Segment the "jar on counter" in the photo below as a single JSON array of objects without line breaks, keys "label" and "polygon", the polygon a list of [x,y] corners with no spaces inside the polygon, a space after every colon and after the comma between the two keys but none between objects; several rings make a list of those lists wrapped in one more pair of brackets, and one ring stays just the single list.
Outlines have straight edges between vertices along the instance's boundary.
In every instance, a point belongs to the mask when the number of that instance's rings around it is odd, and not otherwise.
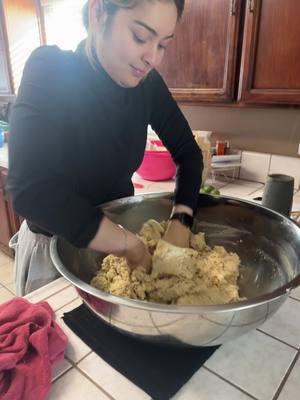
[{"label": "jar on counter", "polygon": [[227,145],[227,141],[225,141],[217,140],[216,143],[216,155],[225,155]]}]

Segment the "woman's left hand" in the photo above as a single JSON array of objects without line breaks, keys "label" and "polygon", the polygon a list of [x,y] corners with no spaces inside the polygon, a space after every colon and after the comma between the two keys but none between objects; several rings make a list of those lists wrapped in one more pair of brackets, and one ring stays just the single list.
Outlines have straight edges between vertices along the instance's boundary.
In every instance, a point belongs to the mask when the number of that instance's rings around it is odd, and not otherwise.
[{"label": "woman's left hand", "polygon": [[189,248],[190,233],[191,233],[190,229],[177,220],[172,220],[168,222],[168,227],[164,235],[163,239],[167,242],[176,246],[184,248]]}]

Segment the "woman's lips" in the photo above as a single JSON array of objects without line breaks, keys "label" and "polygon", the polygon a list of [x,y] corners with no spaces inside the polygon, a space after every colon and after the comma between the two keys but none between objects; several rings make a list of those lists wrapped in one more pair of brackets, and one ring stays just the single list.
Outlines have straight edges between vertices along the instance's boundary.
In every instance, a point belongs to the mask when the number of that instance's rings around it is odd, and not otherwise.
[{"label": "woman's lips", "polygon": [[132,66],[131,65],[133,77],[134,76],[137,78],[141,78],[146,77],[144,76],[148,73],[144,70],[143,70],[136,68]]}]

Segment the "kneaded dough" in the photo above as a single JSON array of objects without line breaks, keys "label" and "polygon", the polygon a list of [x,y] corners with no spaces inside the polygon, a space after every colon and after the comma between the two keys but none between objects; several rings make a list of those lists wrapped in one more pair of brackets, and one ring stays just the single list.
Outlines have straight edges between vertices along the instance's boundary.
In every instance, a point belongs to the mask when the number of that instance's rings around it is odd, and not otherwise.
[{"label": "kneaded dough", "polygon": [[162,239],[167,226],[165,221],[160,223],[154,220],[150,220],[143,225],[139,235],[148,247],[152,257],[152,271],[149,275],[142,266],[132,270],[128,266],[124,257],[110,255],[105,258],[97,274],[91,281],[91,285],[114,295],[168,304],[187,305],[197,305],[220,304],[235,302],[240,300],[237,282],[239,274],[240,259],[236,253],[229,253],[221,246],[210,247],[206,245],[204,233],[190,234],[190,248],[181,248],[168,243]]}]

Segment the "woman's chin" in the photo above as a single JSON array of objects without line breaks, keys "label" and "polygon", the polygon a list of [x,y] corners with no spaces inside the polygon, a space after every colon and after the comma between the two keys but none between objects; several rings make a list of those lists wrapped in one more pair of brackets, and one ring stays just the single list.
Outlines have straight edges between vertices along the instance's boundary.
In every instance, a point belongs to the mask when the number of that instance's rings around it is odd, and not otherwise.
[{"label": "woman's chin", "polygon": [[127,77],[119,81],[119,85],[125,88],[133,88],[139,85],[139,83],[144,79],[131,76],[132,77]]}]

